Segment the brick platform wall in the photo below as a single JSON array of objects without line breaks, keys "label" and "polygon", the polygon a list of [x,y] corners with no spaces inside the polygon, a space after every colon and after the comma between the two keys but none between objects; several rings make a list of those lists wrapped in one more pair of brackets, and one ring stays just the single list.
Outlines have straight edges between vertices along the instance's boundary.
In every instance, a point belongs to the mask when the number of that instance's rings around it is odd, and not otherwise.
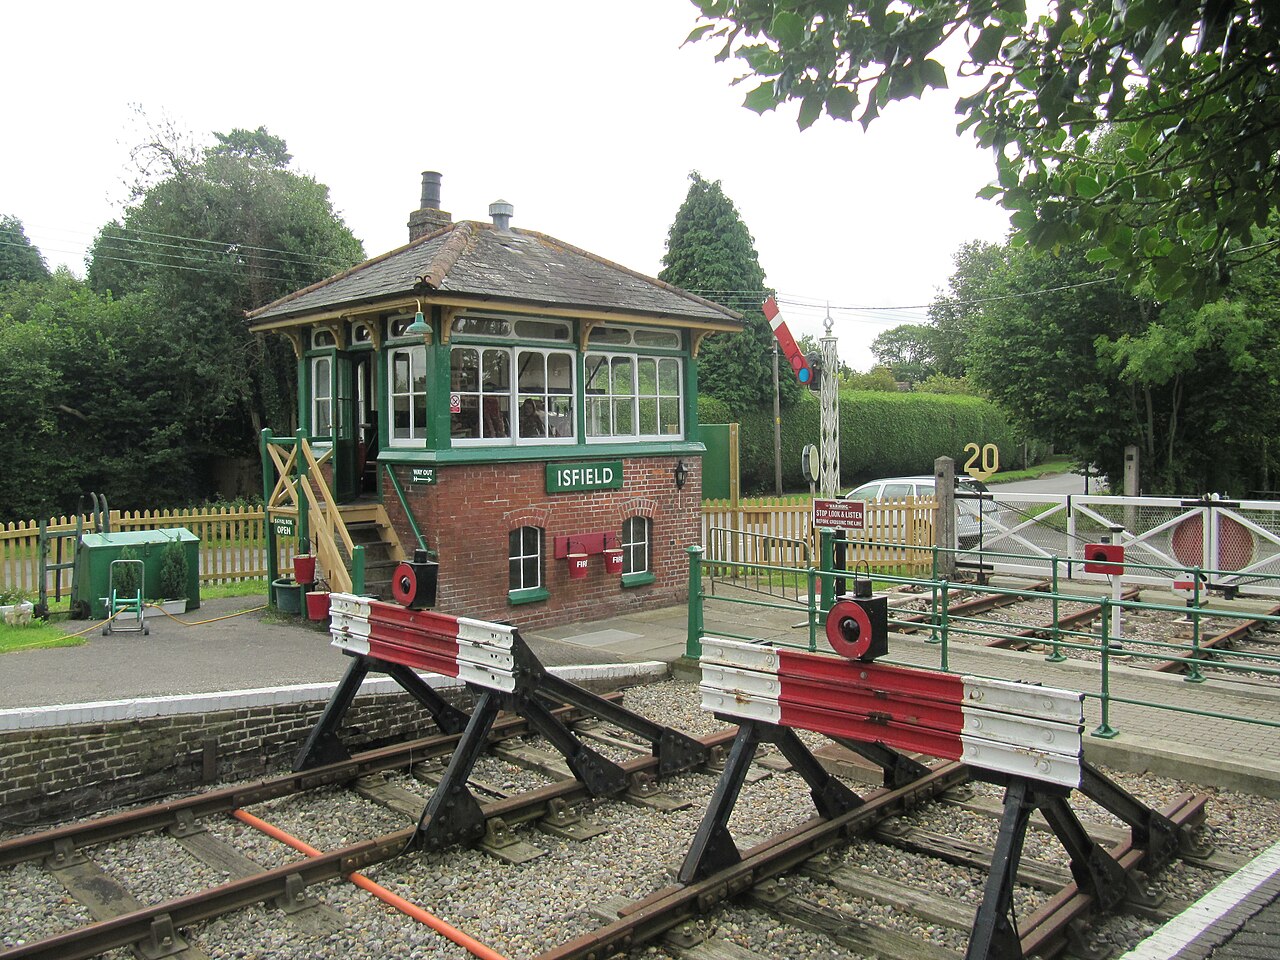
[{"label": "brick platform wall", "polygon": [[[239,780],[286,772],[325,704],[321,701],[289,704],[22,731],[0,733],[0,810],[4,819],[19,822],[58,819],[86,815],[107,807],[200,788],[212,782]],[[359,697],[347,714],[341,733],[344,743],[356,750],[387,741],[431,735],[437,732],[429,714],[405,693]],[[466,709],[471,701],[465,691],[441,691]]]},{"label": "brick platform wall", "polygon": [[[178,713],[133,720],[73,724],[0,732],[0,820],[16,827],[91,815],[107,808],[177,794],[196,792],[209,785],[283,774],[290,770],[298,750],[317,721],[326,701],[302,700],[297,702],[197,713]],[[345,716],[339,735],[352,752],[439,733],[429,715],[409,694],[397,692],[359,695]],[[602,694],[646,679],[604,677],[574,681],[586,689]],[[442,698],[469,712],[474,699],[463,685],[436,687]]]},{"label": "brick platform wall", "polygon": [[[688,547],[700,541],[700,459],[684,457],[689,476],[682,491],[676,491],[672,471],[677,457],[625,458],[623,489],[547,494],[545,462],[479,464],[441,467],[435,485],[411,485],[409,465],[394,466],[423,535],[440,556],[438,610],[485,619],[510,620],[525,629],[617,615],[634,609],[679,604],[687,598]],[[623,588],[621,576],[606,574],[602,555],[591,555],[586,579],[570,581],[567,561],[554,559],[555,537],[607,531],[620,537],[624,520],[641,515],[651,520],[651,584]],[[546,600],[513,606],[509,601],[509,532],[522,526],[536,526],[545,530],[543,581],[551,596]],[[383,501],[403,543],[414,540],[398,498],[386,489]]]}]

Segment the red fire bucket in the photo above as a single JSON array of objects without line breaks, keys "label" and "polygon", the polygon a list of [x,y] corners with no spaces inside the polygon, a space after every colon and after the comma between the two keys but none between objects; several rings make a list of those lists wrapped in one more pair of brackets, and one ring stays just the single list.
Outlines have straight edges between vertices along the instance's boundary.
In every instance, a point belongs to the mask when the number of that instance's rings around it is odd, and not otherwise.
[{"label": "red fire bucket", "polygon": [[569,575],[571,579],[582,579],[586,577],[588,573],[588,555],[583,553],[573,553],[568,555],[569,571]]},{"label": "red fire bucket", "polygon": [[294,580],[299,583],[313,583],[315,579],[316,560],[314,556],[304,554],[300,554],[294,557]]},{"label": "red fire bucket", "polygon": [[306,595],[306,603],[308,619],[316,621],[327,620],[330,615],[330,593],[326,591],[309,591]]},{"label": "red fire bucket", "polygon": [[610,574],[621,574],[623,570],[623,551],[620,549],[606,549],[604,552],[604,559],[606,572]]}]

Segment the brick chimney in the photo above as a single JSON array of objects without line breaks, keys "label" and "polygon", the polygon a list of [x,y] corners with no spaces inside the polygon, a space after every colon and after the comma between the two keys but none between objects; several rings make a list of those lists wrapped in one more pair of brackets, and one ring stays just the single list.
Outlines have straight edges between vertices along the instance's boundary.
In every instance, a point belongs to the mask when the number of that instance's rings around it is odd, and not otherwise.
[{"label": "brick chimney", "polygon": [[440,196],[441,174],[433,171],[423,171],[422,178],[420,208],[410,214],[408,225],[410,242],[452,223],[451,213],[440,209]]}]

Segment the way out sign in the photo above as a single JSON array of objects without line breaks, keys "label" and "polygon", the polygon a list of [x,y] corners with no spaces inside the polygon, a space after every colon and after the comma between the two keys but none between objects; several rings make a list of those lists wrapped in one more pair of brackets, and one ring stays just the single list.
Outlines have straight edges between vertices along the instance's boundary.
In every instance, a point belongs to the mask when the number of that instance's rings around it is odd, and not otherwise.
[{"label": "way out sign", "polygon": [[865,502],[858,500],[827,499],[813,499],[813,525],[819,528],[864,530]]}]

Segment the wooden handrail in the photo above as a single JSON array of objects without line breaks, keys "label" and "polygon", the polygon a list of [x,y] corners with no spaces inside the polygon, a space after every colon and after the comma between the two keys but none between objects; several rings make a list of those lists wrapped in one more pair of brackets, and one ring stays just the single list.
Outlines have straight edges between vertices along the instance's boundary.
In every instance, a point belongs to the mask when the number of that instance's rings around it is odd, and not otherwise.
[{"label": "wooden handrail", "polygon": [[[310,532],[315,540],[317,557],[328,576],[330,589],[348,593],[354,586],[339,544],[346,548],[348,558],[353,556],[355,546],[320,467],[333,455],[332,447],[317,459],[308,440],[298,437],[267,440],[266,448],[278,472],[278,479],[267,505],[268,511],[283,509],[301,510],[301,500],[306,500]],[[285,447],[290,449],[287,458],[282,452]],[[304,473],[300,468],[300,459],[307,469]]]}]

